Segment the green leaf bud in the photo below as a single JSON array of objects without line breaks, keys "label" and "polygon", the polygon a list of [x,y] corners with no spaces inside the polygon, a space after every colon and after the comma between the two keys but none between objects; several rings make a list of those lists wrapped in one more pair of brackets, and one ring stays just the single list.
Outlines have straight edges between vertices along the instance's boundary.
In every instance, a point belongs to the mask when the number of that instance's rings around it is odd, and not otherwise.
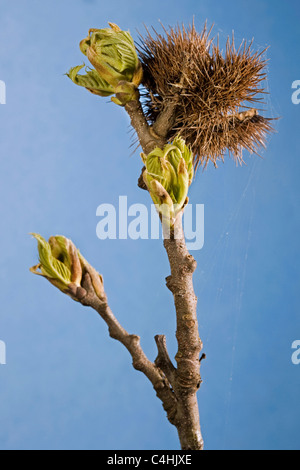
[{"label": "green leaf bud", "polygon": [[79,287],[82,275],[82,271],[81,266],[76,249],[71,241],[64,237],[51,237],[48,242],[40,235],[33,233],[33,237],[38,241],[39,263],[38,265],[31,268],[31,272],[43,276],[64,293],[68,293],[70,284]]},{"label": "green leaf bud", "polygon": [[86,65],[84,64],[71,68],[70,70],[66,75],[77,85],[84,87],[92,93],[102,97],[106,97],[112,95],[114,92],[114,88],[101,77],[96,70],[88,68],[88,66],[85,70],[87,74],[83,75],[79,74],[80,70]]},{"label": "green leaf bud", "polygon": [[116,87],[115,88],[115,92],[116,96],[111,98],[111,101],[121,106],[125,106],[128,102],[136,100],[140,99],[139,98],[139,93],[137,87],[132,83],[124,81],[120,81]]},{"label": "green leaf bud", "polygon": [[30,268],[30,272],[44,277],[52,284],[64,293],[68,294],[75,300],[81,301],[87,293],[82,286],[83,279],[86,273],[90,275],[93,287],[96,294],[102,301],[105,297],[103,282],[103,278],[83,257],[74,245],[72,241],[63,236],[56,236],[50,237],[48,243],[41,235],[33,233],[33,237],[38,241],[39,264]]},{"label": "green leaf bud", "polygon": [[[146,167],[143,176],[145,182],[153,201],[162,217],[164,222],[168,221],[171,226],[174,224],[176,217],[182,210],[187,200],[188,189],[192,181],[194,173],[192,153],[182,138],[176,137],[172,143],[167,145],[162,149],[157,147],[147,155],[142,154],[142,159]],[[160,205],[165,206],[160,209]]]},{"label": "green leaf bud", "polygon": [[88,36],[80,42],[80,48],[83,54],[86,55],[101,77],[112,86],[116,87],[120,81],[124,81],[131,82],[138,87],[142,80],[143,73],[141,64],[138,58],[133,39],[128,31],[122,31],[116,24],[109,23],[110,27],[102,29],[90,29]]}]

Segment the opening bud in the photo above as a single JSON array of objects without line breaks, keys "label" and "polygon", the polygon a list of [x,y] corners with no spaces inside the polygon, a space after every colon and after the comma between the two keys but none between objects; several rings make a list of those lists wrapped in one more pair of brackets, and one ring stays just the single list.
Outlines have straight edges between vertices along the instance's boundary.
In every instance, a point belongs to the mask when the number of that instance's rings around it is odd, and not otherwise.
[{"label": "opening bud", "polygon": [[82,282],[86,273],[89,273],[95,293],[101,299],[105,298],[102,276],[85,260],[71,240],[63,236],[51,236],[48,242],[40,235],[33,233],[33,237],[38,241],[39,264],[30,268],[30,272],[44,277],[52,284],[64,293],[68,294],[75,300],[81,301],[87,293],[82,286]]},{"label": "opening bud", "polygon": [[114,91],[113,87],[108,83],[100,76],[96,70],[87,67],[85,70],[87,74],[82,75],[78,73],[85,67],[85,64],[71,68],[70,70],[66,75],[77,85],[84,87],[92,93],[102,97],[106,97],[112,95]]},{"label": "opening bud", "polygon": [[139,98],[139,92],[137,87],[132,83],[124,81],[120,81],[117,86],[116,85],[115,92],[116,96],[111,98],[111,101],[121,106],[125,106],[128,102],[136,100],[140,99]]},{"label": "opening bud", "polygon": [[88,36],[80,42],[80,48],[83,54],[86,55],[101,77],[112,86],[116,87],[120,81],[131,82],[138,87],[142,80],[142,67],[137,55],[133,39],[128,31],[122,31],[116,24],[109,23],[110,27],[102,29],[90,29]]},{"label": "opening bud", "polygon": [[146,156],[145,154],[140,155],[146,167],[143,176],[145,183],[162,219],[162,223],[173,226],[177,216],[183,209],[187,202],[187,198],[188,190],[193,178],[194,173],[192,152],[181,137],[177,136],[171,144],[167,144],[163,149],[156,148]]}]

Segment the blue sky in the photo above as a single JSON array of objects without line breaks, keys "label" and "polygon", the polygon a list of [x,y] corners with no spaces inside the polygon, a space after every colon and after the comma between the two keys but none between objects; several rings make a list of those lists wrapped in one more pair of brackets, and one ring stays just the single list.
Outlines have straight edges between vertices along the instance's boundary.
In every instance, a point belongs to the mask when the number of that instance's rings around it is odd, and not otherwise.
[{"label": "blue sky", "polygon": [[207,19],[223,42],[233,29],[237,41],[254,38],[254,47],[260,50],[269,45],[266,116],[283,118],[275,123],[276,133],[270,137],[262,159],[244,154],[247,165],[238,167],[229,159],[216,170],[199,171],[190,192],[190,202],[205,204],[205,244],[203,250],[192,252],[198,263],[195,286],[199,301],[199,325],[207,358],[202,367],[203,384],[199,394],[201,423],[207,449],[299,449],[299,401],[300,367],[291,363],[292,342],[300,338],[299,301],[299,127],[300,107],[291,103],[292,81],[299,79],[299,3],[295,1],[254,0],[152,1],[148,10],[145,1],[58,0],[1,2],[0,35],[0,79],[7,84],[7,104],[0,106],[1,136],[0,140],[1,290],[0,339],[6,343],[8,364],[0,366],[0,449],[175,449],[179,447],[176,431],[168,422],[151,386],[141,374],[133,370],[127,350],[108,337],[106,326],[94,312],[74,303],[46,282],[28,272],[37,259],[36,244],[28,234],[34,231],[44,235],[63,234],[73,239],[87,259],[103,274],[111,308],[128,331],[141,335],[143,347],[150,358],[155,359],[154,334],[166,334],[171,356],[176,353],[173,299],[163,283],[170,270],[161,242],[157,240],[99,240],[96,236],[96,209],[102,203],[116,204],[120,195],[127,195],[129,203],[150,204],[149,196],[135,186],[141,166],[138,152],[131,156],[129,121],[123,110],[76,87],[63,74],[83,61],[78,44],[90,27],[105,27],[109,20],[130,31],[135,38],[145,25],[159,27],[158,19],[166,25],[194,22],[199,30]]}]

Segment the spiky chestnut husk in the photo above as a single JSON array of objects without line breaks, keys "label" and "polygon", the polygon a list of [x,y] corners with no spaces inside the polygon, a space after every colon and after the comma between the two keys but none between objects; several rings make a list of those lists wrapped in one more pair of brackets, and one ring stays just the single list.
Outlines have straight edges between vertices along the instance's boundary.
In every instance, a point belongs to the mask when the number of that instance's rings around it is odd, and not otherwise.
[{"label": "spiky chestnut husk", "polygon": [[194,166],[205,165],[211,160],[216,166],[218,159],[223,160],[227,150],[237,161],[242,162],[242,149],[257,153],[259,146],[264,146],[266,134],[273,130],[268,119],[259,115],[256,109],[249,109],[253,103],[261,102],[264,91],[262,83],[266,76],[265,70],[266,62],[263,56],[264,51],[260,53],[252,51],[252,43],[243,42],[239,48],[235,49],[234,38],[228,39],[224,57],[218,43],[214,45],[209,37],[210,33],[205,26],[202,32],[198,34],[193,23],[189,28],[181,27],[172,28],[168,31],[164,29],[165,35],[158,34],[154,29],[152,35],[148,30],[145,37],[140,36],[138,51],[144,73],[142,82],[145,89],[143,105],[150,124],[154,123],[167,104],[177,104],[172,125],[166,137],[171,140],[178,132],[191,148],[194,156]]}]

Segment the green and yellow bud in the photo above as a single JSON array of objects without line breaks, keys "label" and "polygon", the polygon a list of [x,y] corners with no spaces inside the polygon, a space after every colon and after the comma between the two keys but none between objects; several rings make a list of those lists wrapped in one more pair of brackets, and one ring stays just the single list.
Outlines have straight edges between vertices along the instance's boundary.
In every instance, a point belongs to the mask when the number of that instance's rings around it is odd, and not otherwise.
[{"label": "green and yellow bud", "polygon": [[89,60],[101,77],[112,86],[116,87],[120,81],[132,82],[137,88],[142,80],[142,67],[137,55],[133,39],[128,31],[122,31],[116,24],[109,23],[110,27],[102,29],[90,29],[88,36],[80,42],[80,48],[83,54],[87,56]]},{"label": "green and yellow bud", "polygon": [[174,140],[172,144],[168,144],[162,149],[156,148],[146,156],[145,153],[141,155],[146,168],[143,174],[144,180],[154,203],[162,217],[162,221],[170,226],[174,225],[177,216],[182,210],[187,201],[188,190],[193,178],[194,173],[193,164],[193,156],[191,150],[185,143],[183,139],[178,136]]},{"label": "green and yellow bud", "polygon": [[77,251],[71,240],[61,236],[51,237],[48,242],[40,235],[33,233],[33,237],[37,240],[38,244],[39,260],[39,264],[30,269],[33,273],[44,277],[63,292],[68,293],[71,286],[81,287],[82,270],[81,265]]},{"label": "green and yellow bud", "polygon": [[85,259],[78,251],[78,253],[82,269],[84,274],[87,272],[90,276],[93,287],[96,294],[101,300],[104,300],[106,296],[105,295],[103,279],[102,275],[97,272]]},{"label": "green and yellow bud", "polygon": [[116,96],[111,98],[111,101],[121,106],[125,106],[128,102],[136,100],[140,99],[139,98],[139,93],[137,87],[132,83],[124,81],[120,81],[117,86],[116,86],[114,91],[115,91]]},{"label": "green and yellow bud", "polygon": [[69,295],[76,300],[80,300],[86,293],[82,286],[82,281],[86,272],[89,274],[96,294],[102,300],[105,296],[102,277],[83,257],[75,246],[72,241],[63,236],[51,236],[48,242],[40,235],[33,233],[33,237],[38,241],[39,264],[30,268],[30,272],[44,277],[52,284],[64,293]]},{"label": "green and yellow bud", "polygon": [[86,65],[84,64],[71,68],[70,70],[66,75],[77,85],[84,87],[92,93],[102,97],[106,97],[112,95],[114,92],[114,88],[101,77],[95,69],[85,68],[86,74],[84,75],[79,74],[80,70]]}]

